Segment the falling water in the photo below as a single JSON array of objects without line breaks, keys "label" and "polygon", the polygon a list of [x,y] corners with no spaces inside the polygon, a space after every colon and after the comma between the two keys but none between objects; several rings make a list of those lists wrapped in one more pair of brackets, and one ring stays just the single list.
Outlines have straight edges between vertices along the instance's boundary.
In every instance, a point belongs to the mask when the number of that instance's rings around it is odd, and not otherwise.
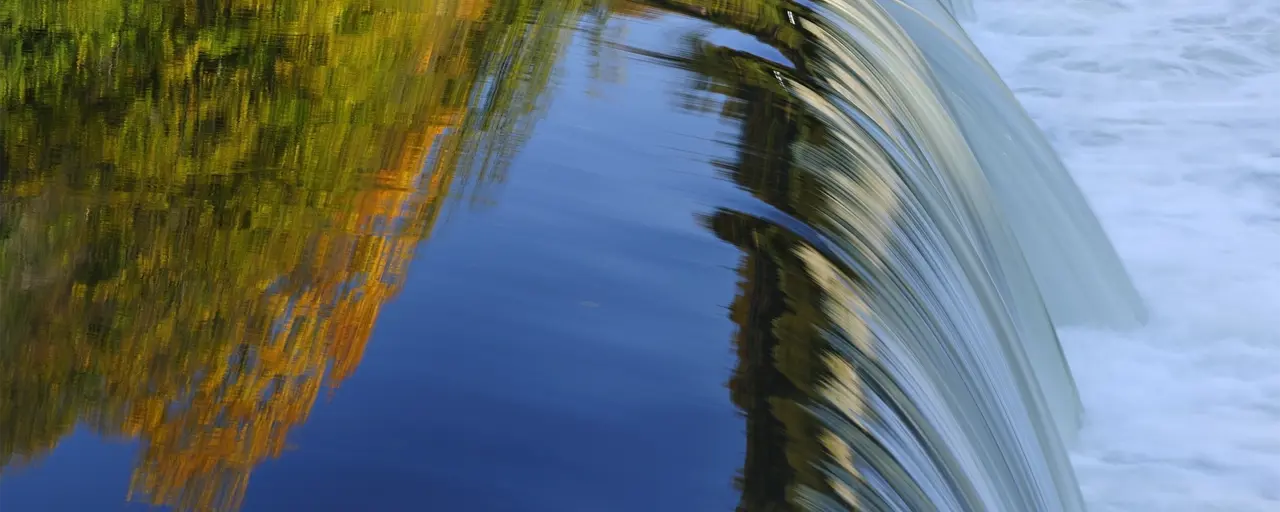
[{"label": "falling water", "polygon": [[968,6],[937,0],[827,0],[787,12],[788,19],[811,42],[796,53],[796,69],[775,71],[777,80],[824,129],[822,140],[797,141],[792,149],[796,170],[821,184],[814,215],[800,220],[813,228],[791,228],[803,240],[792,247],[819,293],[825,321],[821,330],[829,351],[809,409],[823,427],[825,490],[800,485],[795,499],[813,509],[1071,511],[1084,508],[1064,446],[1079,424],[1079,399],[1054,331],[1055,324],[1131,325],[1143,319],[1142,307],[1105,235],[1052,150],[956,23],[952,14]]}]

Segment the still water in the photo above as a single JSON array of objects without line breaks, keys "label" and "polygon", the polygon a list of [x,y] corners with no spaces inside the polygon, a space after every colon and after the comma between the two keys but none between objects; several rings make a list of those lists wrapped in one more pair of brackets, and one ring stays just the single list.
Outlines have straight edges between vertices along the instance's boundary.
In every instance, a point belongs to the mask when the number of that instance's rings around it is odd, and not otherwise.
[{"label": "still water", "polygon": [[[733,301],[747,264],[739,248],[709,227],[717,206],[743,195],[730,177],[740,167],[765,165],[769,155],[746,155],[739,141],[744,116],[698,108],[724,94],[698,88],[733,75],[710,58],[691,71],[654,57],[690,51],[685,38],[713,26],[665,9],[628,3],[484,1],[65,2],[21,1],[0,6],[2,231],[0,246],[0,511],[141,510],[151,505],[208,510],[729,510],[741,499],[734,478],[748,466],[742,414],[768,400],[774,382],[756,377],[760,349],[735,343],[734,333],[751,313]],[[742,222],[722,213],[725,228]]]},{"label": "still water", "polygon": [[[490,511],[1079,510],[1079,496],[1061,444],[1075,426],[1078,401],[1049,320],[1142,316],[1113,253],[1058,163],[1005,90],[949,29],[964,1],[914,0],[884,8],[872,0],[433,0],[10,0],[0,13],[0,511],[174,510],[469,510]],[[1047,171],[993,174],[1012,165]]]}]

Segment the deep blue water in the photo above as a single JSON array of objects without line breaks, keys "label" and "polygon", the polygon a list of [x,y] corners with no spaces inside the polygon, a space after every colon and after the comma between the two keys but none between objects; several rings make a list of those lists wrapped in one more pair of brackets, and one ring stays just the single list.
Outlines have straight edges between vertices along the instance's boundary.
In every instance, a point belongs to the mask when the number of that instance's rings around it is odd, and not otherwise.
[{"label": "deep blue water", "polygon": [[[567,43],[545,96],[552,101],[498,183],[484,185],[482,197],[451,197],[430,238],[420,244],[398,295],[383,307],[357,371],[336,390],[322,392],[307,421],[289,432],[289,449],[254,468],[242,510],[727,510],[739,500],[732,482],[744,459],[743,419],[729,399],[726,383],[736,362],[731,340],[735,329],[725,310],[734,297],[739,251],[707,230],[699,219],[728,198],[742,195],[711,162],[713,158],[732,158],[737,127],[720,116],[678,108],[678,93],[695,81],[694,74],[627,51],[612,50],[626,77],[613,82],[590,77],[589,37],[566,26]],[[83,428],[62,439],[55,450],[0,480],[0,506],[5,512],[145,509],[124,501],[138,442],[104,439]],[[615,21],[632,32],[618,43],[674,54],[681,35],[698,25],[688,19]]]}]

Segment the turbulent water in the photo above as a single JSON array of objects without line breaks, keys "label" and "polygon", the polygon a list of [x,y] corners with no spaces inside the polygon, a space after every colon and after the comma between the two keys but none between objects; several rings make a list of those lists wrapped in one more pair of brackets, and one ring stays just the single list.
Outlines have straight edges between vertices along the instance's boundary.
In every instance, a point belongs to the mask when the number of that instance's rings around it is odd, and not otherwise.
[{"label": "turbulent water", "polygon": [[1179,511],[1222,510],[1258,512],[1276,510],[1280,477],[1276,375],[1280,343],[1273,323],[1277,289],[1276,180],[1280,165],[1280,4],[1266,0],[1200,1],[989,1],[975,1],[976,15],[966,27],[1060,151],[1113,238],[1151,309],[1150,326],[1126,334],[1073,329],[1062,334],[1088,416],[1074,455],[1084,495],[1094,511],[1158,510]]},{"label": "turbulent water", "polygon": [[[1138,37],[1096,38],[1129,29],[1142,2],[950,0],[562,0],[350,1],[95,2],[95,10],[24,0],[0,6],[0,195],[0,511],[112,509],[122,500],[186,510],[284,509],[691,510],[1064,511],[1171,508],[1229,502],[1131,491],[1164,459],[1197,475],[1241,463],[1172,448],[1211,420],[1170,427],[1180,435],[1143,437],[1182,404],[1151,399],[1165,386],[1195,395],[1162,367],[1128,390],[1129,367],[1145,355],[1175,359],[1155,338],[1213,316],[1163,297],[1149,316],[1125,268],[1054,147],[1085,166],[1085,189],[1107,214],[1143,217],[1191,215],[1200,234],[1212,232],[1214,211],[1131,205],[1190,203],[1158,188],[1180,160],[1201,161],[1218,140],[1275,153],[1263,138],[1192,140],[1127,176],[1143,194],[1111,189],[1111,168],[1128,147],[1167,148],[1171,129],[1151,119],[1181,115],[1177,101],[1206,83],[1249,84],[1255,103],[1209,123],[1218,130],[1275,125],[1256,108],[1276,101],[1263,85],[1278,52],[1264,8],[1238,0],[1253,17],[1192,8],[1152,34],[1243,30],[1182,48],[1180,63],[1142,59]],[[1187,279],[1158,289],[1175,259],[1139,239],[1119,244],[1142,263],[1145,295],[1189,296]],[[1215,177],[1207,163],[1184,179],[1225,189],[1270,181],[1262,170]],[[1231,367],[1269,334],[1243,331],[1221,365]],[[1260,206],[1239,233],[1267,238]],[[1054,106],[1094,104],[1113,97],[1115,112]],[[1111,231],[1134,236],[1150,232],[1110,219]],[[1229,439],[1233,455],[1253,440],[1243,429]],[[1243,316],[1267,307],[1234,299]],[[1046,138],[1018,100],[1026,102],[1052,137]]]}]

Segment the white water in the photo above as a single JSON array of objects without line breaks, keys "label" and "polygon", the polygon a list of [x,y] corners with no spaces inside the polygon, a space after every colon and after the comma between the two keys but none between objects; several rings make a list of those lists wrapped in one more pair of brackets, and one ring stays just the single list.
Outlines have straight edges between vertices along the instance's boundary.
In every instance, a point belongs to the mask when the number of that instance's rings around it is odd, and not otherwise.
[{"label": "white water", "polygon": [[976,0],[976,19],[965,27],[1058,150],[1100,218],[1150,308],[1151,323],[1140,330],[1122,333],[1067,331],[1062,339],[1084,403],[1085,424],[1072,454],[1082,489],[1091,511],[1280,511],[1280,0]]}]

